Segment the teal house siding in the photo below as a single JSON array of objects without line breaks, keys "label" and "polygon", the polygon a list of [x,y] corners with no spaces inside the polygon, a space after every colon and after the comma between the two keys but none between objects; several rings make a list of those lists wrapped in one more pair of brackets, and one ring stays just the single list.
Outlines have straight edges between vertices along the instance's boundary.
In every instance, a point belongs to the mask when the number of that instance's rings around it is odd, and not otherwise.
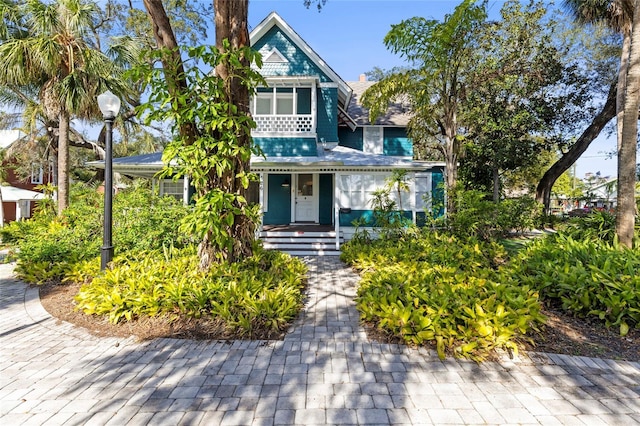
[{"label": "teal house siding", "polygon": [[317,130],[318,140],[323,138],[328,142],[334,142],[338,141],[338,120],[337,111],[338,97],[337,88],[319,88],[317,97],[318,101],[317,112]]},{"label": "teal house siding", "polygon": [[342,127],[338,128],[339,145],[361,151],[363,150],[363,131],[361,127],[356,128],[353,132],[350,128]]},{"label": "teal house siding", "polygon": [[252,139],[262,150],[266,156],[280,157],[303,156],[301,157],[317,156],[317,146],[315,138],[299,138],[273,137],[256,137]]},{"label": "teal house siding", "polygon": [[272,174],[268,176],[268,207],[263,216],[263,225],[274,225],[289,224],[291,220],[291,202],[290,187],[283,187],[282,185],[285,181],[292,182],[290,174]]},{"label": "teal house siding", "polygon": [[383,144],[383,154],[389,156],[404,156],[413,157],[413,144],[411,139],[407,136],[406,129],[402,128],[386,127],[384,129]]},{"label": "teal house siding", "polygon": [[317,76],[321,82],[329,82],[331,81],[327,75],[323,73],[313,61],[293,43],[291,39],[276,26],[274,26],[259,40],[252,47],[257,50],[265,57],[274,47],[286,58],[288,62],[282,63],[265,63],[263,67],[259,70],[262,77],[283,76]]},{"label": "teal house siding", "polygon": [[[380,226],[376,221],[374,210],[360,210],[342,209],[339,213],[339,220],[340,226],[349,227],[354,227],[353,221],[359,221],[361,226]],[[412,211],[407,210],[402,210],[402,218],[410,223],[412,220]]]}]

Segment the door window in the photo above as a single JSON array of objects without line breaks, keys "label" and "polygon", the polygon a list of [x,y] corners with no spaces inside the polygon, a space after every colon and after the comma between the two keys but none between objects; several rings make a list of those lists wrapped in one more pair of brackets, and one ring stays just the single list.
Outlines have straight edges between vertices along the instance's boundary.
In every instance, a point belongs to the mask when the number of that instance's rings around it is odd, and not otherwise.
[{"label": "door window", "polygon": [[298,177],[298,186],[297,190],[299,195],[304,196],[313,196],[313,174],[300,174]]}]

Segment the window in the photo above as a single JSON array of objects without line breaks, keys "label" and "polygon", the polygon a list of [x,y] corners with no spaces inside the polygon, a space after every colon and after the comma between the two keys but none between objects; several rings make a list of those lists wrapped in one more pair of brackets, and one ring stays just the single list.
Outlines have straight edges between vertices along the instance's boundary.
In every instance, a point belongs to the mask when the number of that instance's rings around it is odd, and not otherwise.
[{"label": "window", "polygon": [[281,87],[277,88],[259,88],[253,99],[253,103],[252,110],[255,115],[283,115],[306,114],[311,114],[311,92],[310,88],[287,87]]},{"label": "window", "polygon": [[431,200],[431,174],[416,174],[415,179],[415,206],[417,211],[429,211],[432,209]]},{"label": "window", "polygon": [[385,186],[385,180],[388,175],[382,174],[370,174],[366,175],[356,174],[351,175],[342,175],[340,178],[340,200],[339,198],[340,207],[346,207],[358,210],[370,210],[372,207],[370,202],[373,197],[373,192]]},{"label": "window", "polygon": [[382,127],[376,127],[373,126],[369,127],[363,127],[363,151],[367,153],[379,154],[383,154],[383,131]]},{"label": "window", "polygon": [[288,93],[284,93],[280,92],[280,88],[276,93],[276,115],[292,115],[293,113],[294,98],[292,92]]},{"label": "window", "polygon": [[31,169],[31,181],[30,179],[31,184],[37,184],[35,185],[43,184],[43,170],[42,166],[36,164],[32,164]]},{"label": "window", "polygon": [[173,197],[182,202],[184,199],[184,180],[182,179],[175,181],[168,179],[166,179],[161,181],[160,195],[165,196],[169,196]]}]

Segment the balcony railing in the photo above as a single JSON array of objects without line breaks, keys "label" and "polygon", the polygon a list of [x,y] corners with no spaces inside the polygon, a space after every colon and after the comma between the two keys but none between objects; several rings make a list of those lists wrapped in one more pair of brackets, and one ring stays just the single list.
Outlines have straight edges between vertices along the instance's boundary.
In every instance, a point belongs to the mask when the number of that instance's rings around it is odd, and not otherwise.
[{"label": "balcony railing", "polygon": [[257,115],[253,117],[257,125],[255,132],[258,133],[280,133],[287,134],[315,133],[315,124],[312,115]]}]

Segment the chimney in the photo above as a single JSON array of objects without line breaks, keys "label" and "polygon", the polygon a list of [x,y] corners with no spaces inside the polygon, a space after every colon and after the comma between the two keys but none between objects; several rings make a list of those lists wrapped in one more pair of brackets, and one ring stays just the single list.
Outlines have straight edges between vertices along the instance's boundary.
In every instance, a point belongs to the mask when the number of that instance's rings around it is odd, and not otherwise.
[{"label": "chimney", "polygon": [[366,75],[364,74],[360,74],[359,78],[359,82],[366,82],[367,80]]}]

